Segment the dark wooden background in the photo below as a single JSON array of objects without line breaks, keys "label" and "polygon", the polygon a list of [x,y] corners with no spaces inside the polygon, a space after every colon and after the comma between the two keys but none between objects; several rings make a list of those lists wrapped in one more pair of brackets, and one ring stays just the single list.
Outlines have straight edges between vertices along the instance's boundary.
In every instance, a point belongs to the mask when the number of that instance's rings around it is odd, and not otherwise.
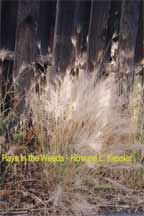
[{"label": "dark wooden background", "polygon": [[[126,78],[128,91],[131,87],[133,82],[134,73],[133,66],[136,62],[142,61],[144,52],[143,43],[144,45],[144,26],[143,21],[144,13],[144,1],[142,0],[86,0],[75,0],[71,1],[67,0],[16,0],[0,0],[0,86],[4,103],[1,109],[6,110],[12,103],[13,94],[22,96],[29,87],[34,75],[33,69],[35,64],[48,64],[48,53],[52,53],[52,59],[50,63],[52,67],[51,71],[53,79],[56,73],[64,73],[69,65],[74,63],[76,58],[81,56],[83,52],[87,52],[87,62],[86,69],[88,73],[94,70],[95,66],[103,63],[111,61],[110,51],[111,45],[113,40],[119,41],[119,46],[117,56],[118,73],[120,78],[122,73]],[[12,89],[11,93],[6,95],[7,89]],[[114,40],[112,38],[114,31],[117,35]]]}]

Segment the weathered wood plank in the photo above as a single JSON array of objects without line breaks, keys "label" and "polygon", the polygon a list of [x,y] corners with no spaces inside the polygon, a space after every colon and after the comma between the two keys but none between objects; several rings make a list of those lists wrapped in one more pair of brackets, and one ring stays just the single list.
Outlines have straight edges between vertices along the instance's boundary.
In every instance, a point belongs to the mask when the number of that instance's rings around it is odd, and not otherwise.
[{"label": "weathered wood plank", "polygon": [[14,1],[8,0],[6,1],[1,1],[1,26],[0,24],[1,30],[1,48],[6,49],[14,50],[15,46],[15,40],[16,28],[17,10],[17,0],[12,0]]},{"label": "weathered wood plank", "polygon": [[13,51],[7,50],[2,49],[1,51],[0,49],[0,59],[3,63],[4,60],[6,60],[14,61],[15,56]]},{"label": "weathered wood plank", "polygon": [[112,55],[112,53],[113,45],[117,43],[118,42],[119,30],[121,14],[121,0],[116,0],[118,1],[112,0],[111,1],[111,5],[109,17],[108,22],[108,23],[107,42],[106,40],[107,47],[106,58],[105,58],[107,62],[109,62],[114,59],[112,58],[117,55]]},{"label": "weathered wood plank", "polygon": [[110,0],[98,1],[93,1],[95,0],[92,1],[91,10],[91,14],[89,27],[88,42],[88,48],[87,52],[88,56],[88,62],[87,68],[88,66],[88,71],[92,71],[95,67],[97,65],[101,64],[104,58],[104,53],[106,45],[107,27],[108,20],[110,7]]},{"label": "weathered wood plank", "polygon": [[13,57],[13,52],[9,52],[6,50],[14,50],[15,44],[16,21],[17,13],[17,2],[16,0],[12,1],[8,0],[9,1],[3,1],[1,0],[0,3],[0,49],[4,49],[0,51],[0,80],[1,100],[0,102],[1,106],[1,110],[3,114],[4,118],[7,115],[11,108],[13,101],[13,86],[12,77]]},{"label": "weathered wood plank", "polygon": [[119,94],[123,94],[125,96],[125,100],[127,101],[129,92],[132,88],[133,84],[134,66],[134,58],[135,52],[136,40],[138,29],[138,24],[140,9],[140,1],[136,1],[132,0],[133,1],[123,1],[122,4],[122,12],[120,24],[119,42],[118,57],[117,56],[118,66],[119,84]]},{"label": "weathered wood plank", "polygon": [[48,52],[48,48],[49,46],[51,52],[52,50],[53,41],[54,31],[55,20],[56,6],[56,0],[51,0],[47,1],[40,1],[40,15],[38,21],[38,26],[39,24],[38,30],[39,38],[41,42],[41,51],[44,55],[45,54]]},{"label": "weathered wood plank", "polygon": [[15,76],[18,74],[21,67],[23,63],[27,64],[31,64],[37,55],[38,54],[37,33],[37,23],[39,8],[39,2],[32,0],[34,1],[25,0],[21,0],[23,1],[19,1],[18,15],[17,24],[16,40],[15,55],[15,67],[14,74]]},{"label": "weathered wood plank", "polygon": [[0,0],[0,49],[1,47],[1,10],[2,0]]},{"label": "weathered wood plank", "polygon": [[[0,50],[0,61],[3,62],[5,60],[10,61],[14,61],[15,59],[15,52],[8,50]],[[38,64],[51,65],[51,62],[52,60],[50,55],[46,54],[47,55],[38,55],[33,62],[36,64]]]},{"label": "weathered wood plank", "polygon": [[74,18],[74,25],[76,37],[76,53],[78,57],[84,52],[82,51],[86,51],[87,47],[87,43],[86,39],[88,34],[89,23],[90,17],[91,1],[83,0],[84,1],[79,0],[77,1],[76,2],[76,6]]},{"label": "weathered wood plank", "polygon": [[22,107],[24,104],[24,96],[26,92],[29,88],[34,75],[33,71],[32,64],[39,52],[38,47],[38,40],[37,36],[38,28],[38,23],[39,5],[39,1],[31,0],[32,1],[26,0],[21,0],[23,1],[19,1],[18,13],[17,24],[16,36],[15,57],[14,69],[15,91],[15,95],[18,96],[19,94],[19,100],[20,100],[18,108],[18,112],[21,112]]},{"label": "weathered wood plank", "polygon": [[138,62],[142,61],[144,58],[144,1],[141,0],[140,3],[140,15],[138,25],[138,30],[136,43],[135,52],[135,61]]},{"label": "weathered wood plank", "polygon": [[74,20],[75,2],[73,1],[68,1],[60,0],[57,2],[56,15],[55,31],[54,36],[53,55],[52,72],[51,76],[55,76],[56,73],[60,73],[63,74],[68,66],[71,62],[72,56],[72,51],[73,47],[72,40],[72,35],[74,31]]}]

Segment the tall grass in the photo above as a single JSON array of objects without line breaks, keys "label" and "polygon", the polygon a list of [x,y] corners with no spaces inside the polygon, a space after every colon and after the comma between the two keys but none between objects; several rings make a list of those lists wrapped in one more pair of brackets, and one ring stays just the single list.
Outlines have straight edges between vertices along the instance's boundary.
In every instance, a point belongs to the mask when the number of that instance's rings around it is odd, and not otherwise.
[{"label": "tall grass", "polygon": [[[63,79],[57,77],[56,81],[52,84],[47,78],[47,84],[45,88],[41,89],[41,94],[37,96],[34,85],[27,96],[27,103],[32,113],[33,125],[33,129],[38,139],[37,150],[35,153],[53,155],[63,155],[67,157],[73,154],[82,155],[95,155],[99,153],[104,155],[109,153],[122,154],[131,149],[135,144],[135,138],[136,128],[130,117],[130,112],[127,110],[122,112],[123,98],[117,96],[117,85],[114,73],[107,77],[109,78],[104,78],[95,86],[95,75],[88,76],[82,71],[80,71],[79,77],[73,77],[68,69]],[[99,194],[95,195],[95,189],[100,183],[97,174],[97,166],[98,164],[90,162],[84,163],[75,163],[67,160],[62,163],[40,163],[40,179],[46,187],[48,191],[48,197],[46,203],[50,208],[53,215],[94,215],[98,210],[97,205]],[[110,181],[115,187],[122,188],[124,187],[120,184]],[[109,171],[105,171],[105,175],[109,175]],[[121,181],[125,182],[122,176]]]},{"label": "tall grass", "polygon": [[[46,87],[38,98],[33,87],[28,96],[28,103],[32,112],[34,125],[43,133],[40,137],[40,143],[44,143],[45,138],[47,143],[47,144],[51,150],[56,149],[66,149],[66,146],[81,154],[89,153],[94,154],[104,152],[109,147],[115,149],[115,145],[120,146],[121,150],[123,150],[130,145],[132,140],[128,137],[135,132],[135,125],[131,121],[128,111],[122,112],[121,108],[123,104],[123,98],[117,96],[117,85],[114,74],[112,74],[107,78],[102,79],[99,83],[95,85],[95,74],[88,76],[81,70],[78,78],[71,76],[69,69],[63,79],[58,77],[54,84],[51,84],[48,78]],[[61,145],[61,148],[57,147]],[[121,138],[125,138],[125,140]]]},{"label": "tall grass", "polygon": [[[20,118],[22,124],[14,135],[17,139],[17,149],[12,152],[13,155],[15,152],[39,154],[60,155],[68,157],[74,154],[86,156],[100,154],[105,155],[109,153],[118,154],[122,154],[129,151],[133,151],[138,143],[136,138],[137,132],[137,121],[134,120],[135,104],[131,99],[130,108],[127,110],[121,110],[125,102],[123,97],[118,97],[117,90],[118,88],[114,72],[107,77],[104,77],[99,83],[95,83],[95,73],[89,76],[81,69],[78,77],[72,76],[69,69],[63,78],[58,76],[52,84],[47,76],[47,85],[40,88],[39,95],[35,90],[35,83],[27,93],[26,103],[32,118],[32,127],[28,129],[27,122],[27,113],[23,113]],[[13,175],[17,176],[20,175],[24,178],[28,176],[37,178],[36,191],[30,196],[44,207],[47,215],[58,216],[62,215],[77,216],[83,215],[87,216],[96,214],[100,206],[112,205],[105,195],[105,188],[104,184],[109,185],[108,193],[113,193],[114,189],[119,192],[130,192],[136,186],[142,189],[143,185],[143,170],[140,165],[140,172],[137,173],[135,169],[133,171],[133,163],[127,165],[128,170],[125,170],[125,164],[119,165],[105,164],[101,164],[89,162],[73,162],[66,160],[61,163],[51,163],[45,162],[39,163],[35,166],[26,164],[21,166],[17,165],[13,167]],[[43,192],[38,189],[39,188],[44,191],[45,195],[43,199]],[[19,149],[21,145],[21,152]]]}]

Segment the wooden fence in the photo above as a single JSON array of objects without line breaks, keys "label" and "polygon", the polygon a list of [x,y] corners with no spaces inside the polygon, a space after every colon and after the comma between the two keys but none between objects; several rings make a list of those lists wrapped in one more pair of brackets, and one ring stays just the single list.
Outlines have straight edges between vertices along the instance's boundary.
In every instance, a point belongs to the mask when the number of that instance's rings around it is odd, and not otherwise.
[{"label": "wooden fence", "polygon": [[[53,53],[52,64],[52,77],[54,77],[56,73],[65,72],[67,66],[75,61],[76,56],[74,50],[77,50],[77,54],[79,57],[85,50],[87,53],[87,64],[86,68],[88,72],[92,71],[98,63],[99,64],[105,61],[110,61],[110,50],[112,38],[114,32],[118,35],[115,40],[119,40],[118,59],[118,71],[120,75],[125,69],[128,81],[128,88],[131,86],[134,60],[140,61],[143,57],[143,9],[144,5],[142,0],[123,0],[119,1],[111,0],[83,0],[85,1],[77,0],[47,0],[43,1],[37,0],[0,0],[0,86],[4,103],[3,102],[2,110],[7,110],[6,113],[7,114],[12,103],[13,93],[6,95],[7,88],[11,88],[14,84],[14,94],[24,95],[26,90],[30,87],[30,82],[33,78],[33,64],[39,64],[41,60],[46,64],[48,64],[48,50]],[[23,73],[23,77],[19,75]]]}]

